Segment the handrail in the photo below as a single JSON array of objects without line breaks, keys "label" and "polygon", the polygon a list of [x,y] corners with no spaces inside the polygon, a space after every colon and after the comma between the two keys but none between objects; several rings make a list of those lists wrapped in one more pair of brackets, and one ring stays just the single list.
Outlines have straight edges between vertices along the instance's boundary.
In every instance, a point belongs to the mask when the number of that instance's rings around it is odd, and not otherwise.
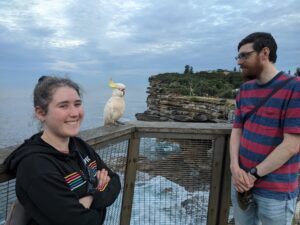
[{"label": "handrail", "polygon": [[[210,186],[210,195],[207,218],[207,224],[212,225],[216,225],[227,224],[229,204],[229,197],[228,193],[230,182],[228,175],[229,166],[228,159],[228,142],[231,129],[231,124],[203,123],[162,122],[153,122],[131,121],[123,125],[108,127],[100,127],[87,130],[80,132],[79,136],[95,148],[98,148],[123,141],[128,139],[128,150],[127,161],[125,171],[123,194],[120,221],[120,225],[129,225],[131,216],[135,183],[135,179],[137,167],[139,150],[140,138],[151,137],[166,139],[183,139],[202,140],[211,139],[215,140],[213,148],[218,153],[213,155],[212,170],[213,175]],[[0,150],[0,162],[18,146],[9,147]],[[0,167],[0,183],[14,178],[11,174],[3,173],[3,167]]]}]

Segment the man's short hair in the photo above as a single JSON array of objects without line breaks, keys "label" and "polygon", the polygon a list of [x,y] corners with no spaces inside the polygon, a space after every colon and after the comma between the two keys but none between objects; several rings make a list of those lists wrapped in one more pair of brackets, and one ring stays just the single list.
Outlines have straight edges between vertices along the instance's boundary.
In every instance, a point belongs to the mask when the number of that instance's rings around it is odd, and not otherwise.
[{"label": "man's short hair", "polygon": [[275,40],[271,34],[270,33],[262,32],[257,32],[250,34],[240,41],[238,45],[238,49],[239,51],[240,47],[244,45],[249,43],[253,43],[253,48],[256,52],[260,52],[264,47],[268,47],[270,51],[269,58],[270,61],[274,63],[276,62],[277,56],[276,52],[277,50],[277,45]]}]

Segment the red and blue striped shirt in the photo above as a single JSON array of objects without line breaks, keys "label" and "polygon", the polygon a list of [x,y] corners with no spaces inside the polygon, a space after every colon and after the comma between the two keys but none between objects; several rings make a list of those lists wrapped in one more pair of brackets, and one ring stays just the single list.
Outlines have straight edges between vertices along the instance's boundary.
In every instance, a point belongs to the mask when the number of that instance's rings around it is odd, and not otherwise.
[{"label": "red and blue striped shirt", "polygon": [[[300,78],[295,78],[278,91],[272,96],[254,113],[247,120],[243,122],[245,115],[249,112],[280,83],[289,78],[289,76],[280,71],[271,81],[261,85],[254,80],[248,81],[242,85],[236,99],[235,121],[232,128],[239,128],[243,130],[239,151],[239,159],[240,167],[246,171],[262,162],[283,140],[283,133],[289,133],[300,134]],[[256,183],[253,192],[264,197],[281,200],[285,200],[297,197],[298,193],[298,176],[300,157],[299,152],[289,159],[283,166],[260,179]]]}]

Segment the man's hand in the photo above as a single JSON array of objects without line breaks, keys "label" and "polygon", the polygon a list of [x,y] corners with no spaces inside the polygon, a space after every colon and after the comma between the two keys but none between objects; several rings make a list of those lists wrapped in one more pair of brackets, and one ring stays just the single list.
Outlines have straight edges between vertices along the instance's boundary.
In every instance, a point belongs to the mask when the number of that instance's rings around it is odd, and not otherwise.
[{"label": "man's hand", "polygon": [[252,181],[254,185],[254,182],[258,179],[256,177],[251,174],[250,173],[249,171],[247,174],[250,181],[251,183]]},{"label": "man's hand", "polygon": [[232,178],[233,184],[234,184],[237,191],[242,193],[251,189],[254,185],[255,179],[254,179],[246,172],[242,169],[238,167],[234,167],[236,168],[231,168]]}]

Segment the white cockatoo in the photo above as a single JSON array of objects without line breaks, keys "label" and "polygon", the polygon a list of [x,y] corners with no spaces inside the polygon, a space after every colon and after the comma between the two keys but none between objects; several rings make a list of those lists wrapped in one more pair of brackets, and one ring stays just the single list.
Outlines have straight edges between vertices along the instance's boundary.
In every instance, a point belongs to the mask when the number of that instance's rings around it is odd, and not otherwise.
[{"label": "white cockatoo", "polygon": [[120,83],[115,83],[110,79],[109,83],[109,87],[113,88],[112,89],[112,95],[108,101],[106,103],[104,109],[104,126],[115,125],[118,123],[118,119],[123,115],[125,107],[125,99],[124,101],[125,90],[126,86],[124,84]]}]

